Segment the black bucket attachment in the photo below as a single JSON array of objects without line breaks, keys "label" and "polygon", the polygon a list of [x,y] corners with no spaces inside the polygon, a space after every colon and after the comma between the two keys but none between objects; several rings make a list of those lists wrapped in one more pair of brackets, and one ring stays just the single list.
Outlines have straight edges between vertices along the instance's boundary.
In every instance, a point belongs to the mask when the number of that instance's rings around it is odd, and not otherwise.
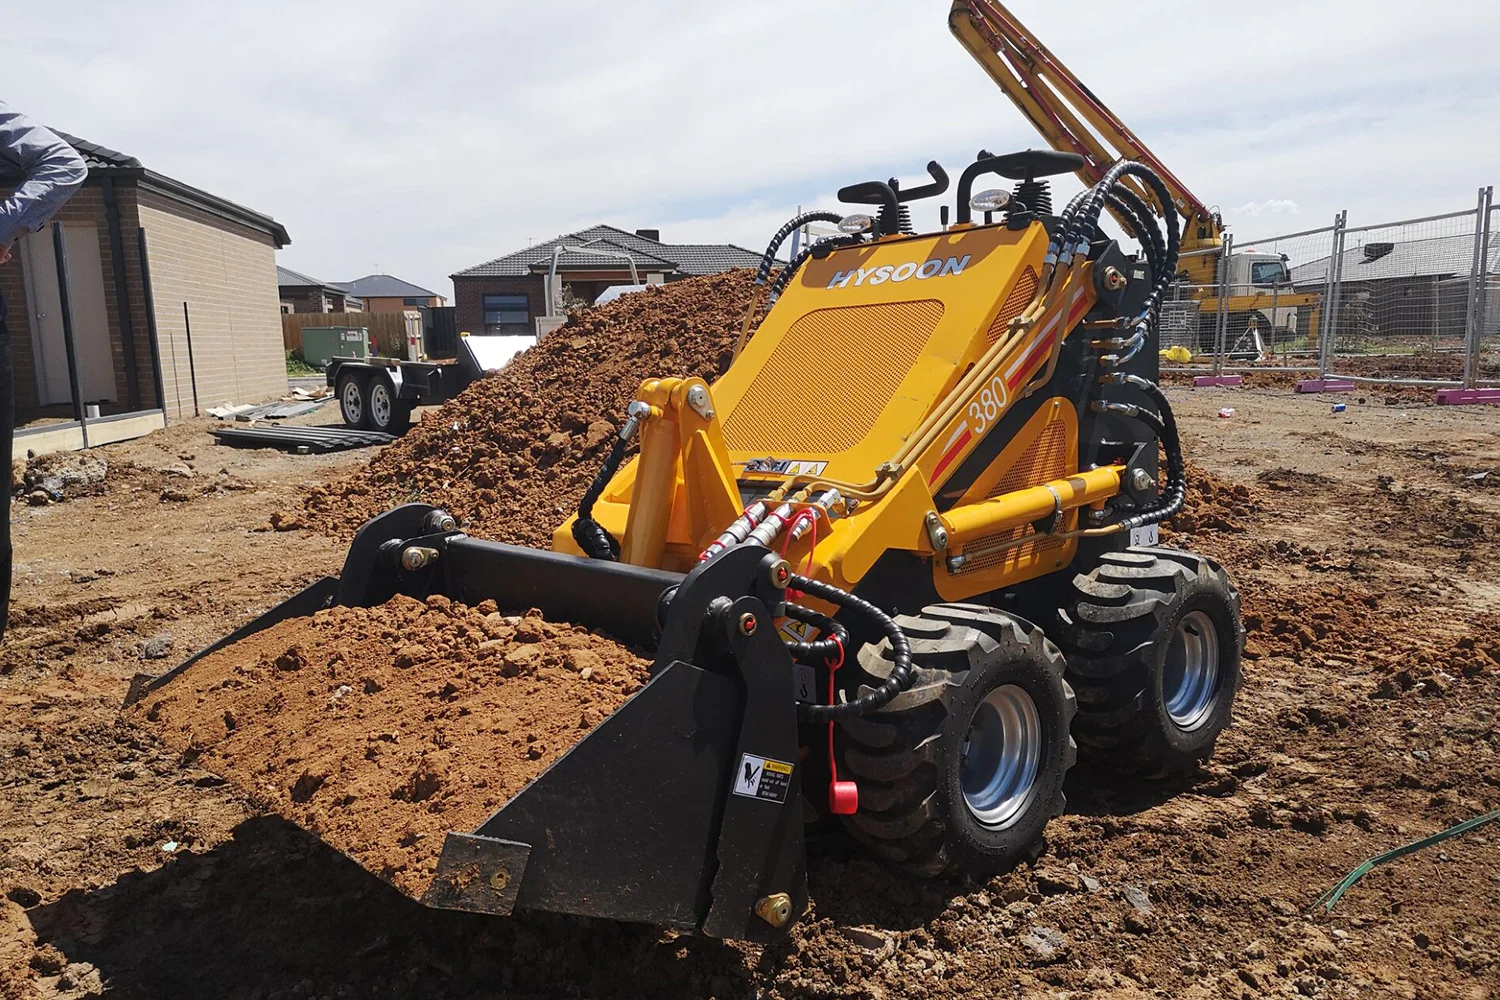
[{"label": "black bucket attachment", "polygon": [[203,656],[281,621],[336,604],[373,607],[400,592],[420,599],[437,593],[471,605],[490,598],[505,608],[539,608],[552,619],[572,621],[657,650],[648,683],[475,830],[447,834],[434,880],[421,898],[429,906],[498,914],[535,910],[632,921],[722,938],[768,941],[783,936],[807,905],[793,665],[771,622],[785,596],[774,582],[779,556],[759,546],[739,546],[683,575],[472,539],[456,531],[452,517],[428,505],[410,504],[375,518],[359,530],[340,577],[323,579],[162,676],[135,678],[127,705],[163,686]]}]

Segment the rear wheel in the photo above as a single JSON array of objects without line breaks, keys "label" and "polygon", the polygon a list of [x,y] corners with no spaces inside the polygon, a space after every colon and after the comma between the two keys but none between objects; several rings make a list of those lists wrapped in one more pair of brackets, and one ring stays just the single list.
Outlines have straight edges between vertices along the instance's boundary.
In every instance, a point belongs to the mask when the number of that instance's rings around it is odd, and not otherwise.
[{"label": "rear wheel", "polygon": [[364,428],[368,410],[368,380],[358,372],[346,372],[338,375],[336,389],[339,400],[342,419],[348,427]]},{"label": "rear wheel", "polygon": [[1083,754],[1149,777],[1180,771],[1211,755],[1217,738],[1230,721],[1233,699],[1241,681],[1241,655],[1244,635],[1237,592],[1218,563],[1194,553],[1162,547],[1139,547],[1104,554],[1093,571],[1075,576],[1055,633],[1067,656],[1068,678],[1080,700],[1075,732]]},{"label": "rear wheel", "polygon": [[376,374],[369,383],[366,427],[371,430],[398,435],[403,434],[410,424],[411,402],[399,399],[392,379],[384,374]]},{"label": "rear wheel", "polygon": [[[987,607],[944,603],[897,619],[911,641],[915,679],[910,689],[875,713],[842,722],[837,748],[841,773],[859,783],[860,811],[844,818],[850,833],[880,857],[914,874],[929,876],[958,871],[985,878],[1039,854],[1045,824],[1064,809],[1063,780],[1077,753],[1068,731],[1075,709],[1074,697],[1063,678],[1063,656],[1035,625]],[[890,649],[885,643],[863,650],[859,663],[863,689],[875,687],[890,674]]]}]

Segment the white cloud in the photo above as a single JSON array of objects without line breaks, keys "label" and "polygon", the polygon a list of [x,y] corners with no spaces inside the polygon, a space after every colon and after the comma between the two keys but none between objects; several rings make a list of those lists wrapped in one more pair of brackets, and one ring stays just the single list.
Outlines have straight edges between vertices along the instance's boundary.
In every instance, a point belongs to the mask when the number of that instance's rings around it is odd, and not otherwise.
[{"label": "white cloud", "polygon": [[1299,205],[1291,199],[1284,199],[1270,198],[1260,202],[1252,201],[1244,204],[1235,209],[1235,214],[1257,218],[1267,215],[1296,215],[1300,213]]},{"label": "white cloud", "polygon": [[[126,5],[76,0],[63,16],[47,5],[12,5],[0,54],[10,102],[59,127],[140,157],[149,167],[277,216],[293,235],[284,263],[334,281],[381,268],[446,293],[452,271],[595,221],[662,228],[666,240],[728,240],[757,248],[798,205],[833,207],[831,193],[846,182],[894,174],[915,179],[932,156],[956,172],[982,146],[1001,152],[1042,142],[948,33],[944,3],[778,0],[732,5],[673,0],[642,4],[262,0],[234,5],[152,0]],[[1121,23],[1117,4],[1091,0],[1068,6],[1013,0],[1014,11],[1202,197],[1244,228],[1286,228],[1291,218],[1265,206],[1295,201],[1302,229],[1345,209],[1367,221],[1467,207],[1499,162],[1500,70],[1492,55],[1500,5],[1464,0],[1431,0],[1417,19],[1403,0],[1310,1],[1266,22],[1274,31],[1247,30],[1244,7],[1161,0]],[[1215,39],[1212,63],[1183,57]],[[933,202],[917,218],[935,222]]]}]

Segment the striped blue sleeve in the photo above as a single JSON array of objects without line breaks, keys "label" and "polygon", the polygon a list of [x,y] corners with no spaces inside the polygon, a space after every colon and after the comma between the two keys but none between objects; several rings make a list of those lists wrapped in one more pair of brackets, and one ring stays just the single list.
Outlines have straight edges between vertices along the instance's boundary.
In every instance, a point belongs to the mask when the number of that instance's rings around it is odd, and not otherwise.
[{"label": "striped blue sleeve", "polygon": [[4,103],[0,103],[0,158],[25,177],[10,196],[0,202],[0,248],[9,248],[23,232],[40,230],[84,182],[88,172],[84,161],[72,147],[54,133]]}]

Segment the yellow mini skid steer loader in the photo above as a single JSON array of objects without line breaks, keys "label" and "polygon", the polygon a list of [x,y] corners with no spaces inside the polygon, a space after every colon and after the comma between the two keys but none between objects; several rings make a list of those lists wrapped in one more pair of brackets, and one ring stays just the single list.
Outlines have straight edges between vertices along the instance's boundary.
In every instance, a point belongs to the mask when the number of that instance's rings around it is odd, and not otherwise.
[{"label": "yellow mini skid steer loader", "polygon": [[[1049,150],[978,156],[958,178],[954,222],[928,234],[911,232],[907,203],[946,194],[950,179],[935,162],[919,188],[875,180],[843,188],[839,198],[871,214],[813,213],[791,220],[769,245],[737,358],[721,379],[646,379],[603,467],[548,553],[469,538],[447,512],[413,503],[373,519],[356,536],[341,577],[325,579],[212,648],[333,603],[371,606],[399,593],[544,610],[655,651],[650,682],[476,830],[449,833],[426,903],[501,914],[527,908],[636,921],[723,937],[768,940],[784,934],[807,905],[803,825],[835,817],[874,854],[912,873],[988,875],[1036,855],[1046,822],[1063,809],[1063,780],[1080,746],[1125,769],[1152,776],[1205,758],[1230,717],[1243,641],[1237,596],[1220,567],[1205,557],[1155,545],[1155,525],[1184,501],[1184,468],[1170,406],[1155,384],[1155,320],[1179,250],[1175,219],[1158,220],[1140,191],[1171,204],[1158,174],[1127,160],[1055,212],[1047,177],[1076,170],[1079,157]],[[841,231],[774,266],[782,240],[812,219],[838,220]],[[1140,247],[1133,255],[1099,231],[1100,212],[1110,210]],[[139,680],[132,697],[171,683],[196,657],[165,676]],[[976,181],[995,174],[1015,183],[974,193]]]}]

